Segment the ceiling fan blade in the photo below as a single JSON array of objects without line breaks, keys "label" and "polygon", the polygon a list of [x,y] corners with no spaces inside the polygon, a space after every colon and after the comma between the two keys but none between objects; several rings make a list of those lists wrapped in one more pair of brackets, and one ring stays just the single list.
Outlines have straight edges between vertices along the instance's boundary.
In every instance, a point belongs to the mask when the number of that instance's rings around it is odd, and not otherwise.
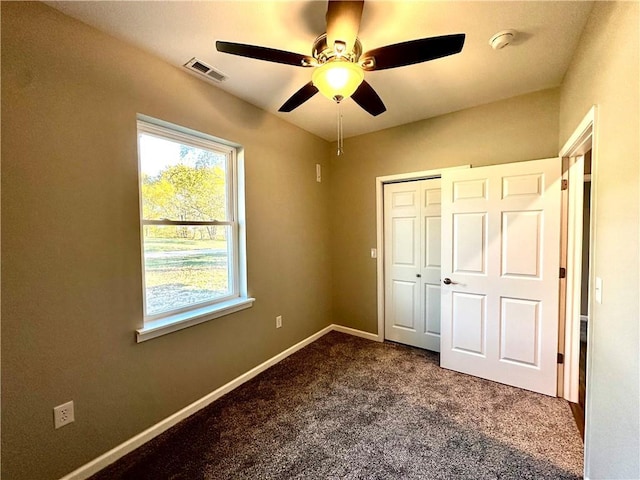
[{"label": "ceiling fan blade", "polygon": [[327,27],[327,46],[334,51],[334,45],[336,41],[344,42],[346,46],[345,52],[349,52],[353,49],[359,29],[364,4],[364,0],[355,1],[333,0],[329,0],[326,17]]},{"label": "ceiling fan blade", "polygon": [[[381,47],[364,53],[361,58],[361,63],[364,70],[380,70],[394,68],[428,61],[458,53],[462,50],[465,39],[465,34],[455,34],[449,35],[419,39]],[[372,63],[369,59],[373,59]]]},{"label": "ceiling fan blade", "polygon": [[216,49],[221,52],[250,58],[289,65],[306,67],[315,65],[317,62],[314,58],[300,54],[274,49],[265,47],[242,44],[222,41],[216,41]]},{"label": "ceiling fan blade", "polygon": [[351,97],[354,101],[366,111],[373,116],[376,116],[386,111],[386,107],[376,92],[364,79],[363,81],[355,92]]},{"label": "ceiling fan blade", "polygon": [[300,89],[295,93],[280,107],[279,112],[290,112],[308,100],[315,95],[319,91],[317,87],[314,86],[312,82],[309,82]]}]

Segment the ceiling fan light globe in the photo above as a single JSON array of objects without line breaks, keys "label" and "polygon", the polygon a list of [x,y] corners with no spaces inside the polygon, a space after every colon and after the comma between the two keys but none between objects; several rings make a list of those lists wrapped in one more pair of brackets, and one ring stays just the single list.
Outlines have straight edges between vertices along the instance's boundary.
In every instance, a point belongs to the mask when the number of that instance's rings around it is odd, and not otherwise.
[{"label": "ceiling fan light globe", "polygon": [[318,88],[321,94],[332,100],[349,97],[353,94],[364,79],[364,72],[359,65],[348,61],[332,60],[315,69],[312,76],[313,85]]}]

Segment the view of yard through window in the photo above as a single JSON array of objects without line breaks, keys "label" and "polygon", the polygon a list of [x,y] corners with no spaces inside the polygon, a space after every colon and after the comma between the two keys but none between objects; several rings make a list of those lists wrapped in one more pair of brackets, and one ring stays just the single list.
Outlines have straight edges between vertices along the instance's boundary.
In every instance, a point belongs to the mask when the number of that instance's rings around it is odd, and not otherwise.
[{"label": "view of yard through window", "polygon": [[147,314],[152,315],[196,304],[207,302],[221,295],[225,295],[229,292],[227,265],[228,258],[226,242],[221,240],[170,238],[160,238],[146,237],[145,242],[145,273]]},{"label": "view of yard through window", "polygon": [[226,158],[224,154],[183,144],[155,136],[142,133],[140,137],[140,157],[145,280],[146,315],[151,316],[213,301],[230,294],[230,258],[231,226],[208,223],[228,220],[226,186]]}]

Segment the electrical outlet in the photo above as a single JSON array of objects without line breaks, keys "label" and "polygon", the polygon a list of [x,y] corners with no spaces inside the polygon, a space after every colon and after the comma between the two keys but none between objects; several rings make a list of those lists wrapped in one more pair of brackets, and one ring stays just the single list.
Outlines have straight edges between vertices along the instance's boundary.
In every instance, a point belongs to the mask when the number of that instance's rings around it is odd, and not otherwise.
[{"label": "electrical outlet", "polygon": [[282,326],[282,316],[277,316],[276,319],[276,328],[281,328]]},{"label": "electrical outlet", "polygon": [[73,400],[64,404],[54,407],[54,425],[55,429],[60,428],[70,423],[74,422],[74,407]]}]

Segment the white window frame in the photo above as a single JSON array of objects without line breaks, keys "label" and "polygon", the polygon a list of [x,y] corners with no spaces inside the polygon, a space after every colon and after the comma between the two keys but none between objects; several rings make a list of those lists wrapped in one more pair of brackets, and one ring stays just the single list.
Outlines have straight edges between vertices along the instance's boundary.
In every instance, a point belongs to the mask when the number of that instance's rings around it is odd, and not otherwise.
[{"label": "white window frame", "polygon": [[[246,241],[244,235],[243,155],[241,147],[209,135],[138,114],[137,127],[138,148],[139,206],[144,323],[142,328],[136,330],[136,339],[138,343],[232,313],[251,307],[255,299],[249,297],[247,293],[246,276]],[[222,225],[231,227],[230,238],[231,245],[229,262],[231,294],[214,300],[153,315],[146,315],[146,292],[144,248],[144,229],[145,225]],[[182,144],[219,153],[226,156],[227,219],[208,221],[148,220],[143,219],[142,200],[142,192],[140,179],[141,165],[139,140],[141,134],[150,135]]]}]

